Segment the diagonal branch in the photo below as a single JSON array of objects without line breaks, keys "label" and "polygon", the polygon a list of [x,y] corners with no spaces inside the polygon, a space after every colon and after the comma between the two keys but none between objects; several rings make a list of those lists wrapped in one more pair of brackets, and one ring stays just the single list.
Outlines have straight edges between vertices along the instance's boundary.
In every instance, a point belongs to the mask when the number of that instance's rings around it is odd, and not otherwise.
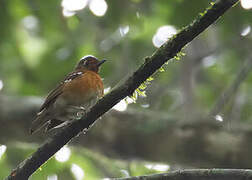
[{"label": "diagonal branch", "polygon": [[198,18],[192,23],[186,27],[181,30],[180,32],[158,49],[156,50],[152,56],[145,58],[145,62],[135,71],[133,75],[128,78],[123,84],[113,90],[107,95],[103,98],[93,107],[85,114],[81,120],[73,122],[73,123],[66,127],[60,132],[46,142],[35,152],[28,158],[18,165],[11,173],[7,178],[9,180],[23,180],[27,179],[44,163],[73,138],[81,132],[81,131],[86,130],[95,123],[96,120],[110,109],[121,100],[126,97],[130,95],[150,76],[157,70],[166,62],[175,56],[185,45],[191,41],[213,23],[221,16],[239,0],[220,0],[214,4],[204,12],[204,15]]},{"label": "diagonal branch", "polygon": [[157,174],[145,176],[141,176],[125,178],[118,178],[118,180],[169,180],[191,180],[195,179],[200,180],[251,180],[252,178],[252,170],[246,169],[191,169],[189,170],[180,170],[167,173]]},{"label": "diagonal branch", "polygon": [[249,57],[244,63],[242,67],[238,73],[237,74],[235,79],[229,87],[224,91],[216,102],[212,109],[209,113],[209,117],[211,117],[215,116],[222,111],[224,107],[237,91],[240,86],[242,83],[247,77],[251,71],[252,69],[252,57]]}]

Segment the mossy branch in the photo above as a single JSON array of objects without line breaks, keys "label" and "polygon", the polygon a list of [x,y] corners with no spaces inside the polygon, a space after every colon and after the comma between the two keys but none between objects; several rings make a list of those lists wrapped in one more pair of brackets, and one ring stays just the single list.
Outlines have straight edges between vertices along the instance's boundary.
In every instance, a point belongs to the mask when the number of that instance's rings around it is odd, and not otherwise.
[{"label": "mossy branch", "polygon": [[212,3],[210,8],[207,8],[203,15],[201,15],[189,25],[184,28],[172,38],[159,48],[135,71],[133,75],[128,78],[123,84],[113,90],[103,98],[83,116],[81,120],[74,122],[65,128],[42,145],[29,157],[18,165],[11,173],[6,179],[11,180],[26,180],[43,164],[74,137],[84,130],[86,130],[94,124],[96,120],[110,109],[121,100],[128,96],[132,95],[137,88],[143,83],[165,63],[169,60],[174,57],[180,52],[183,47],[191,41],[213,23],[239,0],[221,0],[213,4]]}]

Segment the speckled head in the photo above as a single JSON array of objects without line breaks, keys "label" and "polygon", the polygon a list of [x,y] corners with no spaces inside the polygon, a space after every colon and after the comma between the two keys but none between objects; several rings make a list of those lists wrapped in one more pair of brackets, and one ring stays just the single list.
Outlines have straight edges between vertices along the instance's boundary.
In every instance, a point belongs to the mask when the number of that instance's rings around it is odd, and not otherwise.
[{"label": "speckled head", "polygon": [[76,69],[79,70],[90,70],[96,72],[100,71],[99,70],[99,66],[103,64],[106,60],[101,60],[101,61],[96,58],[96,57],[91,55],[87,55],[87,56],[82,57],[78,64],[77,63]]}]

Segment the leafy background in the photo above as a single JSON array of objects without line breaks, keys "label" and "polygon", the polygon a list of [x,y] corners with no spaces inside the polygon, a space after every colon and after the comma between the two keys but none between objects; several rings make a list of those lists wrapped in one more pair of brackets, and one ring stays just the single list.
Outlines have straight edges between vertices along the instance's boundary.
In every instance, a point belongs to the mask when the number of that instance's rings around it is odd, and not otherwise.
[{"label": "leafy background", "polygon": [[[150,85],[146,89],[146,97],[140,95],[135,103],[129,103],[121,102],[91,129],[87,135],[82,135],[65,147],[61,156],[66,158],[63,163],[54,156],[34,174],[31,179],[63,180],[68,179],[96,179],[114,177],[123,177],[155,173],[189,167],[193,168],[214,167],[251,168],[252,164],[245,155],[241,157],[239,153],[244,153],[244,146],[251,147],[246,142],[250,131],[252,112],[252,76],[248,75],[239,88],[219,110],[217,115],[207,121],[203,120],[213,108],[219,97],[233,82],[239,70],[247,66],[248,60],[251,56],[251,26],[252,12],[244,5],[238,4],[198,37],[183,50],[184,56],[173,60],[154,75]],[[111,1],[91,0],[84,7],[77,11],[66,13],[75,14],[68,17],[62,11],[72,7],[63,4],[70,1],[9,0],[0,0],[0,115],[1,129],[0,148],[0,179],[4,178],[17,164],[29,155],[48,137],[43,134],[32,137],[28,135],[29,125],[44,97],[75,65],[82,56],[89,54],[108,59],[102,68],[100,73],[104,80],[106,91],[129,76],[143,61],[144,57],[152,54],[159,45],[170,37],[173,32],[187,25],[210,5],[211,1],[185,0],[162,1],[140,0]],[[203,149],[210,146],[201,138],[202,134],[211,141],[206,142],[217,145],[212,149]],[[78,9],[86,0],[74,0],[69,5],[77,4]],[[226,144],[230,145],[229,151],[222,150]],[[205,135],[202,129],[209,133]],[[95,6],[92,10],[91,3]],[[208,150],[212,153],[209,157]],[[96,9],[103,5],[100,10]]]}]

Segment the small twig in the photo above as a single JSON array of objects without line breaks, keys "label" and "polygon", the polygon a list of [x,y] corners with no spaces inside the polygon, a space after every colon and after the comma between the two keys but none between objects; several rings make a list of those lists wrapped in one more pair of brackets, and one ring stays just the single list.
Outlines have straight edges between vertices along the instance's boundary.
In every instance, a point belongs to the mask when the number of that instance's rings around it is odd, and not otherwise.
[{"label": "small twig", "polygon": [[250,56],[244,63],[239,72],[238,72],[236,77],[232,84],[223,92],[216,102],[209,114],[209,117],[213,117],[215,116],[222,111],[224,107],[235,93],[236,93],[238,89],[242,83],[247,77],[252,69],[252,59]]},{"label": "small twig", "polygon": [[145,176],[141,176],[125,178],[116,178],[113,180],[252,180],[252,170],[244,169],[191,169],[189,170],[180,170],[172,172],[159,174],[149,175]]}]

